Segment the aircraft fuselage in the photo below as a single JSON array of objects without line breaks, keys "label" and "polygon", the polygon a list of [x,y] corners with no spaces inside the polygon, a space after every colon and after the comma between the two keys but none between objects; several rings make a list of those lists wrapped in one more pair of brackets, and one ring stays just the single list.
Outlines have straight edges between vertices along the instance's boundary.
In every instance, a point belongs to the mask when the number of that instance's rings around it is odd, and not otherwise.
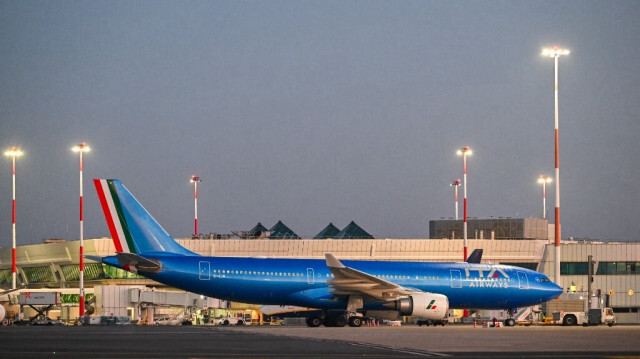
[{"label": "aircraft fuselage", "polygon": [[[253,304],[291,305],[327,309],[345,309],[347,299],[335,298],[326,282],[333,277],[324,260],[235,257],[215,257],[150,254],[145,257],[162,261],[162,270],[157,273],[144,273],[146,277],[164,284],[215,298]],[[551,299],[558,295],[558,287],[547,279],[543,274],[530,270],[512,266],[466,263],[412,262],[344,260],[345,265],[401,286],[425,292],[439,293],[448,297],[450,308],[505,309],[535,305]],[[382,303],[364,300],[364,309],[380,309]],[[107,257],[104,262],[118,266],[115,257]]]}]

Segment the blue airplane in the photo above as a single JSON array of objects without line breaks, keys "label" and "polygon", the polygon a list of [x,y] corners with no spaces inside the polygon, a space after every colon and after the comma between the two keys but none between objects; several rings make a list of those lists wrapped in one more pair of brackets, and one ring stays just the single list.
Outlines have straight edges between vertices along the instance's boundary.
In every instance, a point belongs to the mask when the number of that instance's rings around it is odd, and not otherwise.
[{"label": "blue airplane", "polygon": [[554,298],[562,293],[562,289],[541,273],[518,267],[479,263],[481,253],[473,253],[471,261],[456,263],[346,260],[342,262],[330,253],[325,253],[325,260],[240,257],[206,257],[190,251],[178,244],[153,218],[120,181],[109,179],[93,179],[117,253],[113,256],[88,258],[136,273],[163,284],[214,298],[253,304],[294,306],[320,309],[322,313],[306,319],[309,326],[361,326],[363,315],[380,319],[394,319],[400,316],[415,316],[423,319],[440,320],[446,317],[449,308],[508,309],[536,305]]}]

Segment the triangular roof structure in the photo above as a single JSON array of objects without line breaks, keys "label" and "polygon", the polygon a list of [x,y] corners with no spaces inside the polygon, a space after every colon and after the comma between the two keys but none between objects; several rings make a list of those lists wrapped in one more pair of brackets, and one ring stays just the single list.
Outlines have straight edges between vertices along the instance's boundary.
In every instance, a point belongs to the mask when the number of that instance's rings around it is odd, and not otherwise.
[{"label": "triangular roof structure", "polygon": [[282,221],[278,221],[273,227],[268,230],[272,233],[271,234],[268,239],[300,239],[300,237],[283,223]]},{"label": "triangular roof structure", "polygon": [[269,230],[259,222],[258,223],[258,224],[248,231],[251,232],[265,232]]},{"label": "triangular roof structure", "polygon": [[261,224],[261,222],[257,222],[259,223],[251,229],[249,230],[247,234],[249,238],[258,238],[265,237],[269,235],[268,230],[266,227]]},{"label": "triangular roof structure", "polygon": [[333,238],[338,239],[373,239],[375,238],[359,226],[352,220],[348,225]]},{"label": "triangular roof structure", "polygon": [[339,232],[340,234],[340,229],[336,227],[333,223],[329,223],[325,228],[314,237],[314,239],[318,239],[337,238],[335,237]]}]

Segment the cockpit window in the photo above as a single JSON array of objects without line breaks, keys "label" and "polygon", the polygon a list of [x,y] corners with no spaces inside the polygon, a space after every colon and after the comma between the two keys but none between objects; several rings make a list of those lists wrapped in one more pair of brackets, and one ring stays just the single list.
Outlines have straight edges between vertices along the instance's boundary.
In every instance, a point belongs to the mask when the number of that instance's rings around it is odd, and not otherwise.
[{"label": "cockpit window", "polygon": [[542,283],[547,283],[551,281],[546,277],[542,277],[541,280]]}]

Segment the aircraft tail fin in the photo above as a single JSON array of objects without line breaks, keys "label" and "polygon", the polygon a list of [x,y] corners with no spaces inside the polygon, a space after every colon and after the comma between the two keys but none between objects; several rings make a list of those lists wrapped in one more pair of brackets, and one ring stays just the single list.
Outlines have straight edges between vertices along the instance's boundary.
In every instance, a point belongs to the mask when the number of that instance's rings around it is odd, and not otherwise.
[{"label": "aircraft tail fin", "polygon": [[481,261],[483,253],[483,249],[475,249],[469,256],[466,261],[468,263],[481,263]]},{"label": "aircraft tail fin", "polygon": [[150,252],[164,252],[181,255],[191,255],[195,254],[180,245],[164,230],[119,180],[111,179],[93,179],[107,223],[117,252],[139,254]]}]

